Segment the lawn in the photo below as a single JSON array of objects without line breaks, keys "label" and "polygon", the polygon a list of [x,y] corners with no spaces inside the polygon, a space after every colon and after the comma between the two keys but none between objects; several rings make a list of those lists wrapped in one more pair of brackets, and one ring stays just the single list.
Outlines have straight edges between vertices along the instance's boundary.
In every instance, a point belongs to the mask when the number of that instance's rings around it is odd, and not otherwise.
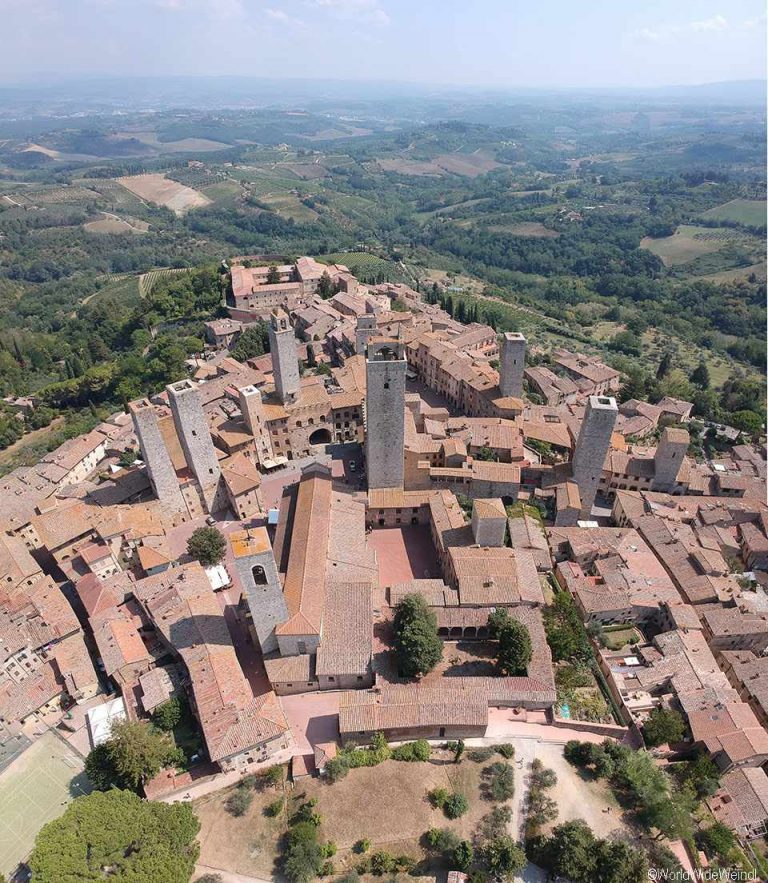
[{"label": "lawn", "polygon": [[637,629],[631,626],[613,630],[606,630],[604,633],[604,641],[607,648],[611,650],[618,650],[627,645],[634,639],[636,643],[642,641],[642,635]]},{"label": "lawn", "polygon": [[91,788],[84,771],[83,758],[53,732],[47,732],[9,766],[0,777],[0,872],[9,877],[18,864],[26,858],[32,849],[36,835],[42,826],[62,814],[67,804],[77,796],[90,792]]},{"label": "lawn", "polygon": [[766,200],[735,199],[701,213],[701,218],[720,221],[729,221],[749,226],[766,226]]},{"label": "lawn", "polygon": [[[387,761],[376,767],[354,769],[342,780],[331,785],[317,778],[297,784],[296,794],[305,793],[308,798],[317,797],[316,810],[322,818],[320,833],[321,840],[332,840],[337,844],[338,852],[335,862],[338,871],[353,866],[358,857],[351,849],[359,839],[370,839],[372,851],[383,849],[394,854],[407,854],[419,859],[425,855],[419,839],[431,827],[449,828],[463,839],[470,839],[480,820],[495,805],[481,798],[479,787],[482,768],[487,765],[464,760],[460,765],[454,764],[449,754],[444,751],[445,757],[422,763]],[[434,809],[426,798],[427,791],[439,787],[464,794],[469,802],[469,811],[457,820],[449,821],[440,810]],[[501,759],[497,755],[487,762]]]},{"label": "lawn", "polygon": [[237,790],[237,786],[233,786],[203,797],[194,802],[194,808],[201,824],[198,840],[201,846],[199,863],[206,866],[248,876],[271,879],[275,872],[275,863],[278,856],[278,842],[286,827],[285,813],[275,818],[268,817],[265,812],[267,806],[278,798],[282,789],[271,787],[252,790],[253,802],[243,816],[235,817],[226,808],[227,799]]}]

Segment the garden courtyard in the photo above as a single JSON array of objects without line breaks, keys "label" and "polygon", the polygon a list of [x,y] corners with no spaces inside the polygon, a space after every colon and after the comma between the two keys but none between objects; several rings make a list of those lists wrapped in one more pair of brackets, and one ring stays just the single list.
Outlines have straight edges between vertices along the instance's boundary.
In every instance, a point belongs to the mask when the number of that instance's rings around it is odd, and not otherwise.
[{"label": "garden courtyard", "polygon": [[[558,775],[551,793],[561,811],[556,823],[582,817],[601,837],[624,827],[620,810],[605,782],[587,780],[563,758],[563,746],[530,738],[513,738],[508,744],[514,746],[514,757],[506,759],[490,745],[479,748],[471,743],[488,740],[470,740],[460,763],[454,763],[452,752],[434,748],[429,762],[385,761],[376,766],[351,769],[346,776],[331,785],[321,778],[306,777],[282,786],[266,785],[253,789],[252,803],[242,816],[234,817],[227,805],[236,787],[209,795],[194,803],[201,822],[201,866],[253,878],[280,878],[278,863],[281,837],[287,830],[290,815],[308,801],[320,818],[318,835],[321,842],[334,841],[337,850],[332,860],[335,875],[358,868],[365,857],[380,851],[413,858],[425,873],[433,875],[449,869],[442,856],[427,848],[424,835],[431,828],[449,829],[461,840],[475,841],[487,815],[504,802],[511,812],[505,830],[517,839],[522,828],[530,765],[535,757]],[[492,801],[488,792],[488,766],[501,762],[509,763],[514,777],[514,796],[506,801]],[[465,795],[468,805],[466,813],[449,821],[442,810],[431,805],[427,793],[436,788]],[[275,818],[270,816],[270,806],[284,794],[283,806]],[[534,879],[533,872],[517,879]],[[365,841],[365,851],[361,853],[361,841]]]}]

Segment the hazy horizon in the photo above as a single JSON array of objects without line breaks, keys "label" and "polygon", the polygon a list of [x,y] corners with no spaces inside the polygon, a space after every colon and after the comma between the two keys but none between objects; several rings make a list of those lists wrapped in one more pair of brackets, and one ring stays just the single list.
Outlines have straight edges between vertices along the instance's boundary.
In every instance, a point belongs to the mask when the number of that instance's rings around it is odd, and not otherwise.
[{"label": "hazy horizon", "polygon": [[534,8],[517,0],[477,0],[473,3],[391,0],[79,0],[0,0],[0,12],[9,36],[0,64],[0,87],[29,86],[102,78],[231,77],[372,83],[499,90],[594,90],[675,88],[766,79],[765,5],[757,0],[733,0],[729,3],[653,0],[638,7],[595,0],[577,7],[565,0],[545,0]]}]

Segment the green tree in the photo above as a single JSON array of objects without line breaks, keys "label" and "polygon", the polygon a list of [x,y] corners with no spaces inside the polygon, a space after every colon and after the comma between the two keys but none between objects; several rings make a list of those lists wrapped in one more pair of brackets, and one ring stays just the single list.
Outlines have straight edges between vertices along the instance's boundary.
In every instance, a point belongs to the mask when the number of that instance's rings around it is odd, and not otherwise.
[{"label": "green tree", "polygon": [[706,362],[701,361],[691,374],[691,382],[704,390],[708,389],[710,385],[710,374]]},{"label": "green tree", "polygon": [[501,674],[507,676],[524,676],[532,656],[532,647],[529,633],[527,627],[522,623],[510,617],[497,633],[498,646],[496,658],[497,666]]},{"label": "green tree", "polygon": [[61,817],[45,825],[38,833],[29,863],[36,883],[60,883],[65,880],[89,880],[107,878],[130,880],[142,883],[161,880],[165,883],[186,883],[190,880],[199,851],[196,838],[200,825],[190,805],[181,803],[169,804],[147,801],[130,792],[115,789],[105,792],[97,792],[75,799]]},{"label": "green tree", "polygon": [[184,709],[182,701],[179,697],[172,697],[172,698],[158,706],[152,714],[152,722],[160,729],[169,732],[173,730],[180,723],[184,716]]},{"label": "green tree", "polygon": [[126,720],[113,723],[107,745],[109,756],[118,775],[129,787],[136,789],[153,777],[164,767],[178,763],[183,759],[171,736],[142,721],[132,721]]},{"label": "green tree", "polygon": [[326,300],[333,296],[334,292],[334,287],[331,279],[327,271],[324,271],[318,283],[317,290],[317,294],[324,300]]},{"label": "green tree", "polygon": [[681,714],[677,710],[654,707],[643,725],[643,736],[646,743],[651,746],[656,746],[664,744],[674,744],[683,740],[686,731],[685,722]]},{"label": "green tree", "polygon": [[546,860],[546,866],[552,874],[564,877],[577,883],[581,881],[591,881],[594,877],[597,864],[597,854],[595,837],[587,824],[581,818],[561,824],[554,828],[552,836],[548,841],[544,849]]},{"label": "green tree", "polygon": [[281,283],[280,274],[276,266],[270,266],[266,278],[266,284],[272,285]]},{"label": "green tree", "polygon": [[598,883],[643,883],[648,880],[648,864],[646,856],[642,851],[621,840],[597,840],[597,849],[596,873],[594,878],[590,878],[589,883],[594,879]]},{"label": "green tree", "polygon": [[430,609],[421,595],[411,594],[402,598],[395,608],[394,623],[395,645],[400,673],[406,677],[418,677],[433,670],[442,657],[442,644],[437,632],[436,616]]},{"label": "green tree", "polygon": [[266,322],[260,321],[248,325],[242,332],[234,345],[230,350],[232,357],[239,361],[243,362],[249,359],[256,358],[270,351],[269,341],[268,326]]},{"label": "green tree", "polygon": [[196,529],[191,535],[187,543],[187,554],[205,566],[218,564],[224,557],[226,552],[226,540],[223,534],[215,527],[206,526]]},{"label": "green tree", "polygon": [[470,842],[466,840],[462,840],[457,845],[452,854],[454,866],[462,871],[467,871],[471,865],[474,858],[474,851]]},{"label": "green tree", "polygon": [[106,791],[113,787],[126,788],[127,784],[118,773],[113,762],[107,743],[102,743],[91,750],[85,760],[85,771],[93,788],[99,791]]},{"label": "green tree", "polygon": [[736,844],[736,839],[733,831],[721,822],[716,822],[701,833],[701,840],[705,849],[709,855],[716,854],[722,858],[727,860],[729,854]]},{"label": "green tree", "polygon": [[514,874],[522,870],[528,864],[524,849],[508,835],[502,835],[489,840],[483,848],[483,856],[491,874],[497,880],[504,881],[511,880]]},{"label": "green tree", "polygon": [[763,433],[763,419],[759,414],[749,410],[740,410],[731,414],[727,421],[737,429],[748,434],[753,437],[757,437]]}]

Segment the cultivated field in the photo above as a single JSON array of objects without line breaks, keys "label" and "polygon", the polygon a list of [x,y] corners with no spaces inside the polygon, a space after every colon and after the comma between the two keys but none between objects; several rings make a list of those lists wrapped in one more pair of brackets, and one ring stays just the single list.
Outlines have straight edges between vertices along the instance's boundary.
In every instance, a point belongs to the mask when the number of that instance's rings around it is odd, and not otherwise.
[{"label": "cultivated field", "polygon": [[125,177],[115,179],[125,188],[140,198],[171,209],[177,214],[182,214],[191,209],[205,206],[211,203],[210,199],[197,191],[191,188],[168,179],[162,174],[157,173]]},{"label": "cultivated field", "polygon": [[130,233],[139,234],[146,233],[149,229],[149,225],[147,222],[132,218],[121,218],[107,212],[102,212],[103,218],[95,221],[86,222],[83,226],[88,232],[106,234],[117,234]]},{"label": "cultivated field", "polygon": [[665,266],[677,266],[685,264],[703,255],[714,253],[722,249],[730,237],[721,235],[729,231],[712,230],[708,228],[688,225],[680,225],[672,236],[656,239],[645,237],[641,242],[641,247],[645,248],[660,257]]},{"label": "cultivated field", "polygon": [[440,155],[431,160],[415,160],[404,157],[378,159],[377,163],[382,170],[394,172],[405,175],[419,176],[453,174],[465,177],[475,177],[499,167],[501,165],[481,151],[471,154],[453,153]]},{"label": "cultivated field", "polygon": [[62,814],[67,804],[76,797],[91,791],[90,785],[83,771],[84,767],[82,758],[52,732],[48,732],[31,746],[0,775],[0,872],[9,877],[18,864],[30,854],[37,833],[43,825]]},{"label": "cultivated field", "polygon": [[536,238],[558,238],[559,232],[546,228],[542,223],[536,222],[522,222],[517,224],[507,225],[494,225],[488,228],[494,232],[501,232],[516,236]]},{"label": "cultivated field", "polygon": [[766,226],[766,200],[735,199],[703,212],[701,217],[712,220],[729,221],[750,226]]}]

